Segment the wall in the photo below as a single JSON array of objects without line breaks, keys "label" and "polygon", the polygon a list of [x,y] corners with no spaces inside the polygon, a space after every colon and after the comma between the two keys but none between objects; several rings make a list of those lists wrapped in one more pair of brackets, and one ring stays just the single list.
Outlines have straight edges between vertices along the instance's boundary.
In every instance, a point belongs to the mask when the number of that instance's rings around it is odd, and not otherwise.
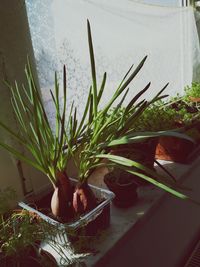
[{"label": "wall", "polygon": [[[4,83],[4,80],[8,81],[12,84],[16,79],[19,84],[25,83],[24,70],[25,63],[28,55],[32,63],[33,68],[34,70],[34,59],[26,11],[25,2],[21,0],[1,0],[0,17],[0,31],[1,33],[0,50],[0,120],[10,126],[16,132],[18,131],[11,107],[10,98],[10,91]],[[22,184],[16,163],[16,160],[4,150],[0,148],[0,189],[10,185],[16,190],[19,197],[23,196]],[[47,183],[48,183],[47,179],[31,168],[22,164],[23,174],[26,179],[25,183],[27,191],[33,190],[36,191]],[[4,141],[9,144],[13,145],[23,152],[21,147],[15,142],[0,128],[0,141]]]}]

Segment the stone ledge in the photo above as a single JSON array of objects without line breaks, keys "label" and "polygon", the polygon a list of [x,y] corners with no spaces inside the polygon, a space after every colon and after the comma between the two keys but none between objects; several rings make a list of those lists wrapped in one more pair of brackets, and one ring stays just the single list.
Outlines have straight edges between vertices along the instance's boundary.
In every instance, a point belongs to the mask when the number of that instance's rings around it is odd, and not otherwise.
[{"label": "stone ledge", "polygon": [[[111,204],[111,223],[109,228],[99,234],[94,240],[92,248],[95,253],[88,255],[89,254],[81,255],[73,255],[73,253],[66,250],[65,253],[71,258],[77,258],[81,257],[86,266],[94,266],[105,257],[108,253],[114,249],[117,244],[128,232],[135,224],[140,222],[141,218],[156,204],[158,200],[164,193],[159,189],[153,186],[139,187],[138,193],[139,197],[134,206],[126,209],[122,209],[118,208]],[[163,161],[159,162],[166,167],[177,179],[179,178],[189,169],[190,165],[186,165]],[[103,181],[103,176],[108,171],[104,168],[101,168],[94,173],[90,179],[90,183],[100,187],[107,188]],[[53,254],[56,258],[58,262],[60,257],[55,251],[46,244],[42,247],[47,250]],[[162,170],[156,167],[157,171],[162,173]]]}]

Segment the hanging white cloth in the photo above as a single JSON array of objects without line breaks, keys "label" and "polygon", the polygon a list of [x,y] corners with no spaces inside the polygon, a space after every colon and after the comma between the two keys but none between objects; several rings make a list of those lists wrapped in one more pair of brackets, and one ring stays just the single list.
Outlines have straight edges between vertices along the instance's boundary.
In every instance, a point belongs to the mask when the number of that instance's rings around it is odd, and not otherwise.
[{"label": "hanging white cloth", "polygon": [[[80,110],[86,100],[86,98],[91,81],[88,47],[87,40],[86,19],[88,18],[91,24],[99,86],[104,72],[107,71],[107,83],[103,102],[112,94],[126,72],[133,63],[136,66],[145,55],[149,56],[143,68],[131,84],[129,96],[133,95],[140,90],[150,81],[152,82],[151,89],[145,94],[147,98],[154,95],[169,81],[169,85],[165,92],[173,96],[177,92],[183,92],[184,86],[190,84],[194,80],[199,80],[200,74],[200,52],[198,35],[195,20],[193,7],[163,7],[143,4],[128,0],[44,0],[49,3],[48,10],[48,15],[52,17],[51,24],[51,43],[44,42],[47,47],[43,46],[43,53],[49,50],[52,45],[56,60],[58,64],[57,68],[61,70],[63,64],[67,64],[68,78],[68,93],[70,100],[74,99]],[[49,61],[54,57],[52,53],[46,53],[51,55],[50,60],[40,60],[39,62],[44,74],[48,74],[46,70],[50,67]],[[44,27],[41,16],[40,22],[37,27]],[[47,83],[53,79],[46,79]]]}]

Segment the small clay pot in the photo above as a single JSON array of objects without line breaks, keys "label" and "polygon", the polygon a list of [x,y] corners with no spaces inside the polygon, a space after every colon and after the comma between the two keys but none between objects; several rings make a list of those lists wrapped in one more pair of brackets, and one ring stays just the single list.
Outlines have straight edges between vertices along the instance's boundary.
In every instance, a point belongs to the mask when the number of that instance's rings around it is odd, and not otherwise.
[{"label": "small clay pot", "polygon": [[194,121],[189,125],[184,127],[184,133],[192,138],[197,143],[193,143],[187,140],[175,137],[164,136],[159,138],[159,140],[158,144],[156,148],[156,159],[167,160],[176,162],[181,163],[187,163],[189,157],[196,147],[199,146],[200,142],[200,125],[199,121]]},{"label": "small clay pot", "polygon": [[169,137],[165,136],[167,137],[160,137],[159,142],[156,149],[156,159],[160,159],[163,160],[172,161],[180,163],[186,163],[188,157],[193,150],[194,148],[194,144],[189,141],[182,139],[174,137]]},{"label": "small clay pot", "polygon": [[200,101],[200,97],[194,97],[190,96],[189,98],[191,102],[195,102],[199,103]]}]

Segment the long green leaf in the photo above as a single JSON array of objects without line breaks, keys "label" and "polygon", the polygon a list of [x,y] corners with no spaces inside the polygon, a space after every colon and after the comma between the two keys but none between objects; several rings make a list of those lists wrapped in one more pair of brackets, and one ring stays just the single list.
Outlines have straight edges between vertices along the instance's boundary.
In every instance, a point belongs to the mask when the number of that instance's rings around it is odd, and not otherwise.
[{"label": "long green leaf", "polygon": [[170,178],[170,180],[166,177],[164,177],[157,173],[151,169],[145,166],[138,162],[121,156],[108,154],[101,154],[94,156],[98,158],[103,158],[107,159],[116,164],[120,167],[120,166],[124,166],[127,170],[131,170],[129,169],[132,168],[131,171],[137,171],[134,169],[140,169],[138,170],[142,171],[142,175],[148,175],[152,176],[150,178],[155,180],[168,186],[175,188],[179,188],[179,190],[184,189],[185,189],[185,187],[180,185],[178,182],[173,182]]},{"label": "long green leaf", "polygon": [[[89,109],[89,105],[91,100],[91,92],[92,88],[90,86],[90,88],[87,101],[85,107],[82,118],[81,119],[79,126],[76,133],[76,139],[81,132],[82,132],[82,128],[84,124],[85,120],[86,117]],[[86,125],[85,126],[86,128]]]},{"label": "long green leaf", "polygon": [[130,83],[139,72],[143,66],[147,58],[147,56],[145,56],[141,61],[134,71],[126,81],[121,87],[118,92],[119,93],[121,93]]},{"label": "long green leaf", "polygon": [[51,139],[52,142],[53,140],[53,134],[51,130],[51,129],[46,112],[44,107],[43,104],[41,97],[37,88],[35,84],[34,78],[33,78],[31,66],[28,58],[27,62],[27,66],[29,66],[25,69],[26,77],[27,75],[27,80],[30,86],[29,85],[29,89],[32,95],[33,91],[34,92],[37,98],[38,102],[38,106],[40,109],[42,115],[41,118],[43,119],[44,127],[47,131],[48,134]]},{"label": "long green leaf", "polygon": [[35,128],[38,139],[42,158],[44,166],[48,169],[49,160],[50,160],[48,156],[51,153],[49,152],[50,148],[48,146],[48,142],[46,137],[45,134],[47,127],[44,126],[43,122],[43,115],[44,115],[42,102],[38,92],[35,86],[30,67],[28,64],[28,68],[26,71],[27,79],[29,87],[29,88],[31,92],[33,103],[33,116]]},{"label": "long green leaf", "polygon": [[17,151],[10,146],[9,146],[6,144],[0,142],[0,146],[11,153],[12,154],[17,158],[30,165],[40,171],[46,174],[46,172],[44,168],[38,164],[26,157],[21,153]]},{"label": "long green leaf", "polygon": [[22,131],[26,132],[24,133],[27,134],[27,128],[24,123],[24,121],[22,117],[21,113],[19,109],[18,104],[14,98],[11,98],[11,104],[15,114],[16,118],[21,126],[21,131]]},{"label": "long green leaf", "polygon": [[[145,56],[130,76],[124,83],[122,81],[121,83],[117,90],[115,92],[113,96],[106,106],[102,109],[101,113],[106,114],[107,112],[114,102],[121,94],[126,88],[129,84],[134,78],[138,73],[143,66],[147,58],[147,56]],[[132,65],[128,72],[129,73],[132,68]],[[126,74],[125,77],[127,76]]]},{"label": "long green leaf", "polygon": [[151,138],[163,136],[169,136],[184,139],[186,140],[194,143],[194,141],[192,138],[185,134],[173,131],[160,131],[156,132],[135,132],[131,134],[127,135],[115,140],[113,140],[107,144],[106,144],[108,147],[113,146],[119,145],[139,142],[144,141],[149,138]]},{"label": "long green leaf", "polygon": [[187,200],[188,199],[189,201],[189,197],[186,195],[166,185],[157,181],[152,178],[147,176],[147,175],[137,172],[131,170],[127,170],[127,172],[137,176],[145,180],[158,187],[175,196],[181,199]]},{"label": "long green leaf", "polygon": [[[64,94],[63,102],[64,100],[63,106],[63,110],[62,117],[60,120],[61,115],[60,111],[60,107],[58,105],[57,110],[57,114],[59,121],[60,131],[60,136],[58,146],[57,145],[56,148],[57,150],[57,146],[58,148],[57,157],[55,152],[54,163],[54,168],[56,172],[56,166],[59,159],[60,158],[62,160],[63,153],[60,152],[62,151],[64,144],[64,135],[66,138],[65,127],[65,121],[66,105],[67,97],[66,99],[67,91],[67,87],[66,72],[66,68],[64,64],[63,71],[63,96]],[[58,95],[58,92],[57,93]],[[58,96],[57,97],[58,99]]]},{"label": "long green leaf", "polygon": [[167,87],[169,84],[168,82],[158,93],[150,102],[149,100],[149,104],[151,104],[158,100],[160,96]]},{"label": "long green leaf", "polygon": [[91,32],[91,29],[90,24],[88,19],[87,21],[88,38],[89,49],[90,55],[91,68],[93,84],[92,88],[93,90],[93,95],[92,93],[93,99],[93,109],[94,117],[98,116],[97,115],[97,108],[98,104],[97,93],[97,87],[96,74],[95,61],[93,47]]},{"label": "long green leaf", "polygon": [[127,131],[131,129],[134,124],[134,123],[140,116],[146,108],[147,106],[147,101],[144,101],[144,103],[129,117],[125,122],[122,128],[120,128],[117,132],[116,136],[120,136],[126,134]]},{"label": "long green leaf", "polygon": [[148,90],[151,84],[150,81],[145,87],[144,89],[139,92],[139,93],[134,96],[125,109],[125,112],[128,112],[130,109],[140,97],[142,95]]},{"label": "long green leaf", "polygon": [[106,79],[107,75],[105,71],[103,78],[101,86],[97,97],[97,103],[98,105],[100,101],[105,87]]},{"label": "long green leaf", "polygon": [[88,127],[92,124],[94,115],[93,112],[93,101],[94,97],[93,96],[93,92],[91,95],[89,109],[88,125]]}]

